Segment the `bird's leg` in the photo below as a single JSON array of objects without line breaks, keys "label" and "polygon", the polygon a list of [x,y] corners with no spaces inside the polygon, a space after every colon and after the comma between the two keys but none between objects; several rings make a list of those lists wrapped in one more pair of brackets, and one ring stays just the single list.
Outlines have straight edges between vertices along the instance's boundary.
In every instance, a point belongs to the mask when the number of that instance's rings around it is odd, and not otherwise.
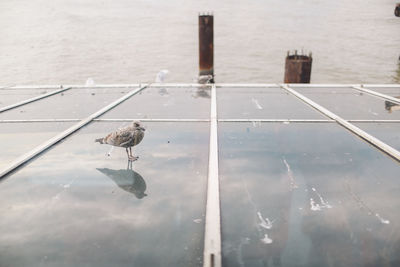
[{"label": "bird's leg", "polygon": [[131,169],[130,170],[133,168],[132,167],[132,160],[131,162],[128,158],[128,163],[127,170]]},{"label": "bird's leg", "polygon": [[[139,158],[137,157],[132,155],[132,149],[133,148],[129,147],[130,154],[128,156],[129,160],[131,161],[135,161]],[[128,154],[128,151],[127,152]]]}]

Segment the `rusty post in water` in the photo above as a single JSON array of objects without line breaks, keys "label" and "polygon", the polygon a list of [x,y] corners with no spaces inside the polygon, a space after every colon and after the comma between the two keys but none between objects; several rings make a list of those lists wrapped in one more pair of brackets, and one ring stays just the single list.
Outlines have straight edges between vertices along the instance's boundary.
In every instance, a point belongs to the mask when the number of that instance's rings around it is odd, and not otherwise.
[{"label": "rusty post in water", "polygon": [[309,56],[303,55],[298,55],[295,49],[295,53],[291,56],[288,50],[285,65],[285,70],[284,83],[310,83],[312,63],[312,55],[310,52]]},{"label": "rusty post in water", "polygon": [[210,82],[214,83],[213,53],[214,52],[213,45],[213,14],[199,14],[199,76],[212,75]]},{"label": "rusty post in water", "polygon": [[400,3],[397,3],[397,4],[394,11],[395,16],[400,17]]}]

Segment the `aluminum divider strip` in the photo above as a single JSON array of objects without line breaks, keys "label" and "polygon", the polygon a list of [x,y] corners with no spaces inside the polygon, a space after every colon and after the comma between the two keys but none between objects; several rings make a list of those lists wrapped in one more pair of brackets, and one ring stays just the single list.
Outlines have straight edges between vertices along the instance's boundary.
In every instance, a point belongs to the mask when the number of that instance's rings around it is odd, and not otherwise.
[{"label": "aluminum divider strip", "polygon": [[247,87],[262,88],[275,88],[280,86],[276,84],[252,83],[240,84],[228,83],[217,83],[214,85],[218,88],[230,87],[233,88]]},{"label": "aluminum divider strip", "polygon": [[[335,120],[327,119],[324,120],[320,119],[257,119],[218,119],[217,122],[254,122],[277,123],[329,123],[336,122]],[[125,119],[93,119],[93,121],[100,122],[129,122],[133,121],[152,122],[210,122],[210,119],[158,119],[156,118],[152,119],[130,118]],[[78,122],[83,119],[8,119],[4,120],[0,120],[0,123],[45,123],[68,122]],[[400,123],[400,120],[347,120],[348,122],[353,123]]]},{"label": "aluminum divider strip", "polygon": [[11,120],[13,119],[7,120],[0,120],[0,123],[47,123],[66,122],[78,122],[82,120],[83,119],[21,119]]},{"label": "aluminum divider strip", "polygon": [[390,156],[399,162],[400,162],[400,152],[383,142],[352,124],[335,114],[311,100],[284,84],[282,84],[281,87],[301,100],[317,110],[322,113],[326,116],[334,120],[341,125],[347,129],[363,139]]},{"label": "aluminum divider strip", "polygon": [[128,93],[105,107],[94,113],[85,119],[74,125],[63,132],[59,134],[45,142],[23,155],[18,158],[11,163],[5,168],[0,171],[0,179],[7,175],[38,155],[51,147],[57,143],[88,124],[96,118],[107,112],[132,96],[138,93],[148,86],[144,86]]},{"label": "aluminum divider strip", "polygon": [[[223,83],[207,84],[189,83],[152,83],[152,86],[157,87],[196,87],[209,86],[216,85],[216,87],[279,87],[279,84],[267,83]],[[364,85],[356,84],[284,84],[290,87],[304,87],[308,88],[323,87],[346,87],[361,86],[365,88],[372,88],[376,87],[389,88],[399,88],[400,84],[362,84]],[[138,83],[136,84],[96,84],[92,86],[80,85],[63,85],[66,87],[72,87],[73,89],[80,88],[92,89],[97,88],[117,88],[138,87],[143,86],[147,83]],[[22,86],[14,85],[4,85],[0,86],[0,90],[3,89],[55,89],[60,88],[60,85],[26,85]]]},{"label": "aluminum divider strip", "polygon": [[19,102],[2,108],[0,108],[0,113],[8,110],[22,106],[42,99],[48,97],[65,91],[71,89],[71,87],[66,87],[68,88],[64,88],[54,91],[48,93],[35,97]]},{"label": "aluminum divider strip", "polygon": [[400,88],[400,84],[365,84],[361,85],[362,87],[377,88],[377,87],[384,88]]},{"label": "aluminum divider strip", "polygon": [[400,105],[400,99],[384,94],[368,89],[360,87],[361,86],[353,86],[352,88],[359,91],[364,92],[371,95],[384,99],[389,101]]},{"label": "aluminum divider strip", "polygon": [[133,118],[129,119],[96,119],[93,121],[102,122],[130,122],[134,121],[149,122],[210,122],[210,119],[156,119],[158,118],[152,119],[144,119],[136,118]]},{"label": "aluminum divider strip", "polygon": [[211,110],[210,135],[209,158],[208,180],[207,185],[207,197],[206,210],[205,231],[204,246],[203,267],[219,267],[222,265],[221,252],[221,233],[220,210],[219,181],[218,148],[217,108],[216,91],[216,86],[214,85],[211,89]]},{"label": "aluminum divider strip", "polygon": [[330,119],[323,120],[303,119],[218,119],[218,122],[255,122],[274,123],[331,123],[336,121],[334,120],[328,120]]}]

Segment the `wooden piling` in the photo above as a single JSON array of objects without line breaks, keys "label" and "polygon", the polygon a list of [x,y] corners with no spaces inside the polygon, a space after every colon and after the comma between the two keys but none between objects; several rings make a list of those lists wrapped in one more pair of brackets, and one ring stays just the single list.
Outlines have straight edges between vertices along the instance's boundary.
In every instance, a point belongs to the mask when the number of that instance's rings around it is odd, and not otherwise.
[{"label": "wooden piling", "polygon": [[310,83],[312,63],[312,55],[310,52],[309,56],[303,55],[298,55],[296,49],[294,55],[290,55],[290,52],[288,51],[285,63],[285,70],[284,83]]},{"label": "wooden piling", "polygon": [[209,14],[200,14],[199,17],[199,76],[204,76],[209,75],[213,76],[210,82],[214,82],[213,53],[214,55],[213,42],[213,15]]},{"label": "wooden piling", "polygon": [[397,3],[397,4],[394,11],[395,16],[400,17],[400,3]]}]

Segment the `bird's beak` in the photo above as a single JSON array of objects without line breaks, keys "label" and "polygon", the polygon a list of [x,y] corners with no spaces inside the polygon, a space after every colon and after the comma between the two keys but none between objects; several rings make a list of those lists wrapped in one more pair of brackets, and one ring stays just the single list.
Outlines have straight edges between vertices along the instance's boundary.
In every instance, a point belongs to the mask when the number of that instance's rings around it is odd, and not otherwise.
[{"label": "bird's beak", "polygon": [[139,128],[143,131],[146,131],[146,129],[142,127]]}]

